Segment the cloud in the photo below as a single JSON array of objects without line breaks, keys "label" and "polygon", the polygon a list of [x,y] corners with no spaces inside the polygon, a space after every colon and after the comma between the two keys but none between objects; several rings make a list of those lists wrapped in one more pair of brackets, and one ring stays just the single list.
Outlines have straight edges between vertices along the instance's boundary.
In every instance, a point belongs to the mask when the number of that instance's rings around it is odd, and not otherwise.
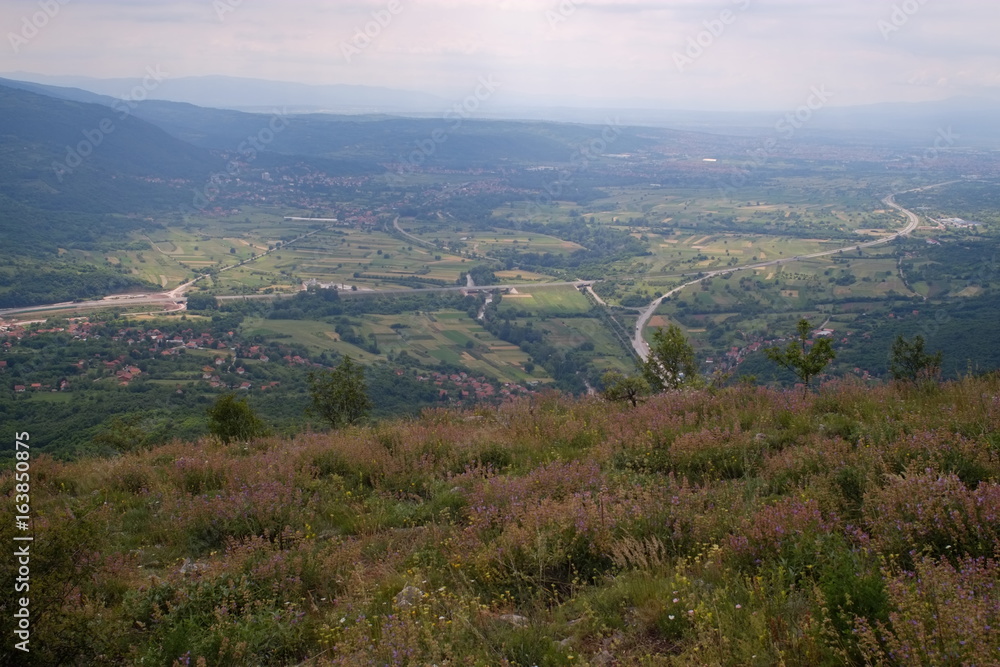
[{"label": "cloud", "polygon": [[[796,101],[809,86],[826,82],[838,90],[837,104],[936,99],[973,90],[992,92],[999,86],[995,26],[1000,24],[1000,4],[966,0],[909,0],[916,9],[901,20],[892,7],[905,4],[864,0],[669,0],[397,0],[402,8],[357,57],[346,62],[341,47],[385,11],[390,0],[355,0],[334,3],[294,0],[78,0],[70,3],[18,53],[0,48],[0,70],[116,77],[132,77],[156,62],[177,76],[218,74],[317,83],[369,84],[425,91],[447,96],[464,92],[477,75],[491,73],[504,78],[504,94],[551,101],[587,99],[609,105],[642,102],[687,108],[781,109]],[[34,0],[6,0],[0,7],[0,30],[16,33],[24,18],[39,8]],[[694,64],[679,72],[674,59],[695,39],[706,43]],[[709,40],[703,34],[717,25],[724,10],[737,17]],[[219,1],[232,9],[220,16]],[[886,36],[884,21],[894,28]]]}]

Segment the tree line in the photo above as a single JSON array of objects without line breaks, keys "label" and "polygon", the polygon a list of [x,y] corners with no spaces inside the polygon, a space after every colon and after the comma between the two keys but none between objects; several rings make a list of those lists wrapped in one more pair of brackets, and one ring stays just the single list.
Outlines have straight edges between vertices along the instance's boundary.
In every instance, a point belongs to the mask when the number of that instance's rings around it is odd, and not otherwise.
[{"label": "tree line", "polygon": [[[604,397],[610,401],[631,403],[634,408],[646,396],[667,391],[704,387],[708,382],[698,371],[693,348],[678,325],[670,325],[666,328],[659,328],[653,333],[648,360],[638,364],[638,373],[631,375],[609,370],[602,379]],[[776,346],[764,350],[765,356],[777,366],[794,374],[805,392],[810,391],[813,382],[837,356],[829,337],[812,337],[813,326],[804,318],[798,321],[795,335],[784,347]],[[890,353],[890,373],[893,380],[904,382],[935,382],[940,378],[943,352],[931,353],[926,350],[926,340],[919,334],[910,341],[899,335],[893,343]],[[727,378],[712,378],[715,385]],[[755,378],[746,378],[750,383]]]}]

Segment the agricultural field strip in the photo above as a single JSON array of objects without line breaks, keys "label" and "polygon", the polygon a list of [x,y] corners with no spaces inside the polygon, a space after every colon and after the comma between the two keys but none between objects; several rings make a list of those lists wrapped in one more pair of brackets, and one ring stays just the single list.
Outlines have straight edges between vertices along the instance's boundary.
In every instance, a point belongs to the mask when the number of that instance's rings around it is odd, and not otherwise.
[{"label": "agricultural field strip", "polygon": [[[354,291],[341,291],[341,297],[379,296],[403,294],[407,295],[423,293],[429,293],[471,291],[487,291],[511,289],[532,289],[562,287],[574,287],[578,288],[593,285],[596,281],[574,281],[570,282],[507,284],[470,287],[464,286],[404,289],[376,290],[369,289]],[[296,294],[266,294],[223,296],[215,297],[220,301],[272,299],[288,298]]]},{"label": "agricultural field strip", "polygon": [[[711,277],[769,266],[773,266],[799,260],[833,255],[851,247],[871,247],[887,243],[911,233],[919,224],[919,217],[896,203],[894,199],[895,195],[924,190],[960,182],[955,180],[890,195],[883,200],[886,205],[902,212],[910,219],[910,224],[902,231],[883,238],[853,246],[753,264],[711,271],[702,277],[684,284],[650,304],[637,323],[636,337],[633,343],[637,352],[644,358],[648,353],[648,347],[642,337],[642,330],[664,299],[671,295]],[[0,316],[68,309],[98,309],[118,306],[122,304],[110,303],[106,300],[80,303],[67,302],[19,309],[8,309],[0,311]],[[144,299],[132,301],[128,305],[149,305],[160,304],[165,300],[181,299],[188,288],[207,276],[202,275],[170,291],[149,295]],[[281,248],[266,251],[260,255],[220,269],[220,273],[250,264],[275,252],[330,228],[329,226],[308,233],[284,243]],[[405,293],[424,291],[454,291],[468,288],[458,287],[454,288],[425,288],[410,290],[366,290],[350,293],[355,295]],[[573,285],[579,287],[588,283],[583,281],[574,283],[556,283],[488,286],[478,289],[503,289],[512,287],[529,289],[533,287]],[[230,297],[217,297],[221,300],[229,300],[255,298],[275,298],[279,295],[245,295]],[[423,244],[428,243],[404,232],[398,225],[398,217],[393,226],[405,236]]]},{"label": "agricultural field strip", "polygon": [[649,346],[643,336],[643,330],[663,301],[687,288],[714,277],[743,271],[780,265],[792,262],[834,255],[853,248],[867,248],[886,244],[910,234],[920,226],[920,219],[918,215],[896,203],[894,198],[899,194],[925,190],[950,184],[959,181],[951,181],[888,195],[883,200],[884,204],[903,213],[908,218],[908,224],[901,230],[889,236],[875,240],[836,249],[742,266],[733,267],[708,272],[700,277],[676,287],[652,302],[641,315],[636,325],[635,336],[633,340],[633,346],[637,354],[645,361],[649,356]]},{"label": "agricultural field strip", "polygon": [[[69,302],[22,308],[0,310],[0,317],[29,313],[34,313],[55,310],[79,309],[85,310],[120,307],[124,305],[132,306],[145,305],[158,305],[168,301],[182,299],[188,288],[207,277],[205,273],[188,282],[183,284],[172,290],[164,292],[140,296],[126,294],[116,295],[109,295],[100,300],[79,303]],[[244,266],[281,249],[275,248],[255,257],[221,268],[220,273]],[[329,228],[323,228],[303,235],[284,244],[282,248],[318,233]]]}]

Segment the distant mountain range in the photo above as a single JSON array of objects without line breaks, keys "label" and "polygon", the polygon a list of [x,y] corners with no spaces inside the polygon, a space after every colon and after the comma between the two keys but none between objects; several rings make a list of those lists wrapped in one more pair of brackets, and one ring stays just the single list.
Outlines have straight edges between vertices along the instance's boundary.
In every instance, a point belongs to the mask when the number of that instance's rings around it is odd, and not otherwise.
[{"label": "distant mountain range", "polygon": [[[277,112],[256,113],[198,106],[185,102],[152,100],[136,103],[87,89],[0,79],[0,106],[5,122],[0,138],[0,194],[36,208],[105,212],[138,211],[140,201],[155,204],[166,195],[166,182],[202,179],[224,166],[224,158],[244,151],[249,137],[267,138],[254,154],[264,165],[307,159],[331,175],[384,173],[388,165],[414,159],[421,165],[461,169],[509,164],[567,164],[578,149],[601,135],[602,126],[541,121],[381,114],[352,115],[292,112],[292,105]],[[819,109],[793,133],[795,141],[873,145],[898,144],[912,150],[1000,146],[1000,109],[992,102],[964,99],[922,104]],[[749,135],[774,133],[780,114],[662,112],[661,120],[673,118],[684,130],[630,126],[622,117],[611,153],[631,153],[666,143],[682,144],[693,157],[718,151],[741,155]],[[340,90],[357,102],[364,93],[403,104],[410,93],[357,87],[317,87],[214,77],[215,94],[220,101],[230,88],[249,87],[241,99],[261,102],[287,92],[294,102],[304,102],[308,94]],[[174,80],[189,91],[207,90],[207,79]],[[87,78],[79,82],[108,89],[119,85]],[[122,198],[120,183],[141,184]],[[597,111],[565,110],[584,119]],[[415,96],[414,103],[430,104],[431,96]]]},{"label": "distant mountain range", "polygon": [[86,77],[54,77],[21,73],[4,74],[6,78],[51,86],[75,88],[119,99],[129,98],[137,88],[143,91],[140,95],[145,99],[188,103],[204,107],[259,112],[266,112],[275,107],[287,109],[291,112],[322,112],[360,114],[440,112],[450,106],[449,101],[432,95],[377,87],[349,85],[316,86],[296,83],[218,76],[173,78],[154,71],[155,77],[128,79],[101,79]]},{"label": "distant mountain range", "polygon": [[[365,86],[333,85],[321,86],[221,76],[165,78],[161,81],[137,79],[101,79],[86,77],[54,77],[24,73],[4,75],[25,85],[37,85],[36,91],[78,101],[107,103],[107,99],[126,99],[137,89],[150,100],[185,103],[203,107],[262,113],[278,107],[290,113],[318,113],[358,115],[387,115],[441,118],[456,101],[424,93]],[[957,98],[940,102],[879,104],[853,107],[829,106],[816,110],[797,132],[800,139],[843,140],[881,144],[932,145],[939,130],[956,136],[960,146],[1000,146],[1000,102],[983,98]],[[515,99],[500,95],[473,114],[475,119],[524,120],[602,124],[615,117],[624,125],[669,128],[735,135],[773,133],[776,123],[796,108],[777,109],[772,112],[689,111],[649,108],[604,108],[553,104],[548,100]]]},{"label": "distant mountain range", "polygon": [[[290,108],[278,110],[280,131],[268,132],[275,115],[274,107],[262,114],[203,107],[186,103],[154,100],[136,104],[86,90],[0,79],[0,86],[85,105],[97,105],[114,110],[113,118],[127,111],[131,118],[144,121],[193,147],[233,153],[241,151],[248,138],[264,133],[270,135],[264,147],[269,155],[305,157],[323,160],[322,168],[329,173],[362,174],[385,170],[384,163],[406,161],[418,148],[420,164],[458,167],[493,166],[502,161],[567,163],[577,147],[600,136],[602,129],[580,124],[562,124],[534,121],[474,120],[455,115],[444,118],[383,115],[294,114]],[[641,130],[623,128],[614,143],[617,152],[633,151],[649,146],[654,141]],[[656,139],[661,141],[672,134],[667,130],[656,130]]]}]

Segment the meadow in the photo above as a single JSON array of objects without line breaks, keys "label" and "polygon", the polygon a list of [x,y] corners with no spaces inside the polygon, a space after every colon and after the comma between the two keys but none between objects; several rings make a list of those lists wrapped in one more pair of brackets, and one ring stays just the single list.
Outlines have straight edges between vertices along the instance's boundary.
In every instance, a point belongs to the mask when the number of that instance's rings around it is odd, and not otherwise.
[{"label": "meadow", "polygon": [[172,288],[206,272],[214,273],[212,279],[199,286],[221,295],[273,292],[294,292],[306,281],[357,285],[360,289],[399,288],[401,280],[424,281],[425,285],[456,284],[462,273],[469,269],[468,258],[413,242],[374,228],[362,228],[305,219],[287,220],[288,211],[248,207],[243,210],[219,217],[193,216],[182,222],[164,220],[160,228],[136,236],[134,241],[149,245],[145,250],[124,250],[99,256],[92,252],[74,252],[79,260],[123,268],[132,275],[164,288]]},{"label": "meadow", "polygon": [[329,351],[348,356],[367,364],[388,360],[404,351],[423,365],[435,366],[440,362],[464,366],[477,375],[483,374],[505,382],[550,381],[543,373],[532,374],[523,370],[529,356],[518,348],[496,338],[463,311],[438,310],[433,313],[419,312],[391,316],[366,315],[352,319],[362,340],[369,341],[373,335],[378,344],[379,354],[340,339],[333,324],[310,320],[280,320],[253,318],[244,323],[244,333],[250,336],[261,336],[303,346],[314,353]]},{"label": "meadow", "polygon": [[454,254],[429,249],[378,231],[349,228],[332,227],[243,266],[221,273],[215,280],[216,292],[223,294],[255,293],[269,288],[275,291],[295,291],[306,281],[350,285],[368,289],[398,289],[401,281],[415,281],[426,286],[457,285],[462,272],[468,270],[467,260]]},{"label": "meadow", "polygon": [[590,302],[577,288],[570,286],[560,287],[534,287],[524,288],[502,296],[501,304],[499,308],[500,312],[521,311],[535,315],[545,314],[552,315],[579,315],[587,313],[592,307]]},{"label": "meadow", "polygon": [[314,230],[316,225],[306,222],[287,222],[279,211],[249,208],[239,214],[218,218],[206,216],[193,216],[180,223],[171,219],[162,219],[160,228],[136,236],[136,240],[150,244],[148,250],[119,252],[107,257],[107,261],[127,267],[135,274],[165,288],[173,288],[211,269],[217,270],[259,256],[282,242],[286,242]]},{"label": "meadow", "polygon": [[[35,539],[32,549],[32,651],[19,664],[160,665],[860,665],[997,664],[1000,660],[1000,529],[1000,378],[996,374],[938,385],[869,385],[846,380],[825,384],[816,394],[749,386],[658,395],[633,410],[594,397],[575,400],[552,393],[465,411],[432,410],[415,419],[225,446],[211,440],[173,444],[111,458],[62,462],[40,455],[30,462]],[[11,507],[15,478],[9,470],[0,479]],[[14,522],[2,522],[0,536],[9,542]],[[0,573],[0,586],[13,587],[10,568]]]}]

